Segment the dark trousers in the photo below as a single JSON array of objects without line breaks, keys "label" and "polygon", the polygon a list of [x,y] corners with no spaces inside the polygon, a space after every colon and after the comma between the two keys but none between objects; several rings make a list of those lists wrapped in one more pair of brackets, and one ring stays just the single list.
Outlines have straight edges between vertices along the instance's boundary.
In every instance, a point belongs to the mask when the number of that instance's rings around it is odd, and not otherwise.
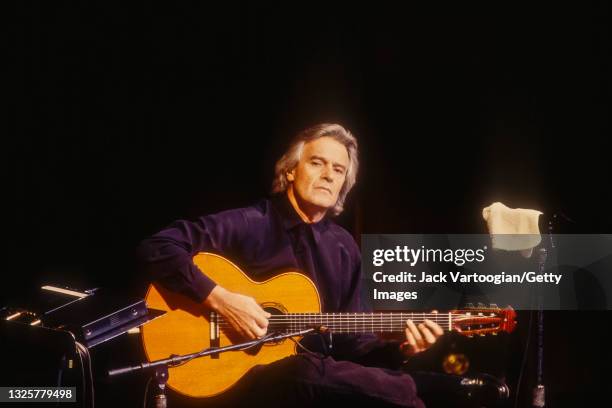
[{"label": "dark trousers", "polygon": [[302,353],[265,365],[257,366],[250,370],[233,388],[212,404],[216,405],[237,407],[242,406],[257,407],[261,406],[276,407],[323,407],[354,403],[358,406],[385,407],[424,407],[423,402],[418,398],[415,384],[411,376],[403,372],[374,367],[368,367],[346,361],[337,361],[330,357],[320,358],[312,354]]}]

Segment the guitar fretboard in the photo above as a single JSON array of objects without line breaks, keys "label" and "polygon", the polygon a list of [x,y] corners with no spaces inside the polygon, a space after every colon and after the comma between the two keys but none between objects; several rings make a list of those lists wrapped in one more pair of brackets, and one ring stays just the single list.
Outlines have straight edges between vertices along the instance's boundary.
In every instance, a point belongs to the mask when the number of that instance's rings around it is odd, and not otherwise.
[{"label": "guitar fretboard", "polygon": [[359,333],[370,332],[374,333],[393,332],[403,332],[406,327],[406,321],[410,318],[416,325],[430,319],[447,331],[452,329],[452,313],[322,313],[304,313],[298,314],[274,315],[268,321],[272,329],[281,329],[292,331],[315,327],[324,327],[336,333]]},{"label": "guitar fretboard", "polygon": [[[406,322],[409,318],[416,324],[422,323],[426,320],[430,320],[436,323],[444,330],[449,331],[453,329],[453,319],[458,317],[450,313],[373,313],[298,313],[275,315],[269,318],[268,330],[280,332],[287,332],[298,331],[314,327],[319,328],[323,327],[337,333],[366,333],[403,332],[406,327]],[[217,321],[223,327],[227,327],[230,323],[224,322],[219,315]]]}]

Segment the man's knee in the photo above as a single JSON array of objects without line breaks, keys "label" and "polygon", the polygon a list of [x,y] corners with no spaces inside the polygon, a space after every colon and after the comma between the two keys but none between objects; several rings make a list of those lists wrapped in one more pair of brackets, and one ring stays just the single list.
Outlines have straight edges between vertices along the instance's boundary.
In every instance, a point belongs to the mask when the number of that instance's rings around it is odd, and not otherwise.
[{"label": "man's knee", "polygon": [[416,385],[412,377],[402,372],[373,367],[367,367],[347,361],[337,361],[332,358],[304,353],[288,357],[267,365],[255,367],[248,375],[253,380],[252,389],[265,394],[273,399],[281,399],[288,405],[300,406],[300,402],[316,403],[324,405],[328,402],[368,402],[369,406],[425,407],[417,395]]}]

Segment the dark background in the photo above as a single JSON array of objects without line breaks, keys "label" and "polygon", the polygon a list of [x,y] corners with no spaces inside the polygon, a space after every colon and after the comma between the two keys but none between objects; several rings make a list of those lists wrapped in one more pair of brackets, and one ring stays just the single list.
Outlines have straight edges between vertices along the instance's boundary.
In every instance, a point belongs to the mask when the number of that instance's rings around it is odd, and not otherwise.
[{"label": "dark background", "polygon": [[[275,161],[298,130],[318,122],[340,122],[350,129],[360,141],[362,165],[357,185],[339,222],[358,237],[360,233],[446,233],[485,232],[480,209],[497,200],[511,207],[538,208],[548,216],[560,212],[571,220],[558,223],[558,232],[612,233],[609,144],[610,74],[609,6],[606,2],[544,5],[525,3],[438,5],[343,4],[249,5],[225,1],[223,6],[196,2],[132,5],[19,2],[7,15],[5,99],[8,105],[8,130],[3,136],[7,181],[3,183],[7,242],[0,305],[20,303],[29,290],[47,282],[138,293],[147,285],[135,271],[133,252],[138,241],[178,218],[185,218],[250,204],[269,191]],[[547,381],[551,405],[567,407],[603,394],[611,365],[608,313],[555,312],[548,315]],[[509,381],[516,381],[526,335],[526,313],[523,326],[509,341],[516,352],[507,364]],[[524,391],[532,386],[526,373]]]}]

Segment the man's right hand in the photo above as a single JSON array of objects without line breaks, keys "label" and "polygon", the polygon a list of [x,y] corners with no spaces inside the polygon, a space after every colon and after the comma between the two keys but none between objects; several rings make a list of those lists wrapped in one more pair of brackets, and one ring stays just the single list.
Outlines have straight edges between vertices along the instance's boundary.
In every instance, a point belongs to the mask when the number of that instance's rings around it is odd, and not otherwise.
[{"label": "man's right hand", "polygon": [[222,315],[236,330],[239,334],[248,339],[254,339],[259,338],[265,335],[268,327],[268,319],[272,315],[263,310],[255,300],[251,297],[228,291],[221,286],[217,285],[211,292],[204,302],[204,305]]}]

